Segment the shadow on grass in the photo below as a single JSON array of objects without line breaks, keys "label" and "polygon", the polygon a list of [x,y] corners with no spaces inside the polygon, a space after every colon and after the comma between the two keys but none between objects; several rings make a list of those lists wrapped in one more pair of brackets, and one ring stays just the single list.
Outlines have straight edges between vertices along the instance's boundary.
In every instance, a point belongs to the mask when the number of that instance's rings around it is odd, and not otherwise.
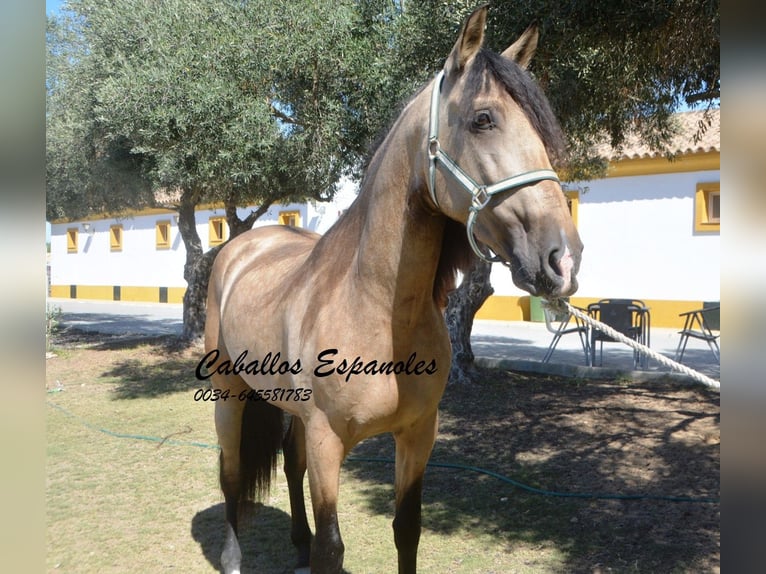
[{"label": "shadow on grass", "polygon": [[[209,381],[200,381],[194,376],[201,354],[179,344],[176,339],[163,337],[158,339],[144,339],[137,341],[104,341],[94,348],[98,350],[131,349],[137,350],[136,356],[123,358],[101,374],[101,379],[115,383],[113,398],[120,399],[153,398],[175,393],[193,391],[197,389],[210,387]],[[140,350],[146,348],[145,353]]]},{"label": "shadow on grass", "polygon": [[[258,503],[251,505],[240,519],[239,540],[242,553],[241,574],[293,574],[297,555],[290,539],[290,516],[281,510]],[[199,512],[192,519],[191,534],[200,546],[208,562],[217,570],[221,570],[220,557],[224,542],[225,509],[223,502]],[[344,574],[348,574],[344,568]]]},{"label": "shadow on grass", "polygon": [[151,345],[170,350],[180,350],[189,344],[179,336],[172,334],[142,333],[117,333],[88,330],[70,326],[56,328],[51,335],[51,341],[54,346],[67,347],[85,346],[92,349],[105,351],[133,349],[147,345]]},{"label": "shadow on grass", "polygon": [[113,398],[118,399],[153,398],[180,392],[188,392],[196,389],[209,387],[209,383],[197,380],[194,376],[194,369],[197,364],[188,359],[171,357],[159,363],[149,364],[139,359],[129,359],[121,362],[102,374],[102,378],[114,378],[117,384],[113,391]]},{"label": "shadow on grass", "polygon": [[[449,387],[442,402],[440,432],[430,461],[454,463],[485,468],[537,488],[563,493],[665,496],[718,499],[719,493],[719,445],[716,430],[707,435],[705,429],[717,429],[719,394],[695,388],[674,389],[670,384],[650,383],[629,386],[594,382],[579,384],[564,380],[484,371],[483,381],[472,387]],[[534,494],[490,476],[469,471],[428,467],[425,478],[423,528],[446,534],[465,533],[490,535],[510,553],[523,541],[539,548],[554,548],[565,555],[564,571],[591,572],[595,569],[625,572],[712,571],[719,567],[719,504],[646,499],[577,498]],[[390,485],[394,465],[348,461],[343,468],[357,479]],[[393,439],[381,435],[356,446],[351,456],[394,457]],[[372,513],[391,514],[391,499],[380,490],[374,491],[367,503]],[[550,570],[545,563],[529,566]]]}]

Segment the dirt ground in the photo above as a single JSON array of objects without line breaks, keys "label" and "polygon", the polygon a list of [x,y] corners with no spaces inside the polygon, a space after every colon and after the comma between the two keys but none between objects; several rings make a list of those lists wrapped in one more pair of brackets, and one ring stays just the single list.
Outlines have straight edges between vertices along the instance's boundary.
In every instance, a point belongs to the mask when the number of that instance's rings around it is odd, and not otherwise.
[{"label": "dirt ground", "polygon": [[[442,534],[474,528],[489,534],[498,552],[510,553],[522,543],[527,552],[520,559],[530,572],[718,572],[720,568],[720,537],[719,522],[720,394],[697,386],[682,386],[670,381],[641,382],[576,380],[496,370],[481,370],[475,385],[449,386],[441,404],[440,432],[425,479],[423,528]],[[157,340],[155,346],[137,348],[119,339],[72,332],[58,335],[54,342],[65,361],[58,358],[46,385],[54,388],[56,373],[101,368],[93,363],[96,357],[108,367],[110,353],[78,355],[75,350],[95,345],[114,350],[127,349],[138,368],[162,356],[162,364],[173,371],[161,372],[163,392],[188,391],[188,377],[182,376],[197,363],[198,352],[177,350],[166,340]],[[361,464],[358,459],[393,456],[393,442],[388,435],[367,440],[355,448],[344,468],[355,480],[388,483],[391,477],[390,465]],[[544,563],[546,551],[553,547],[564,551],[565,557],[555,565]],[[124,385],[121,392],[147,393],[146,389]],[[380,501],[381,512],[389,512],[390,501]],[[376,510],[376,500],[364,511]],[[122,373],[131,380],[129,369]]]}]

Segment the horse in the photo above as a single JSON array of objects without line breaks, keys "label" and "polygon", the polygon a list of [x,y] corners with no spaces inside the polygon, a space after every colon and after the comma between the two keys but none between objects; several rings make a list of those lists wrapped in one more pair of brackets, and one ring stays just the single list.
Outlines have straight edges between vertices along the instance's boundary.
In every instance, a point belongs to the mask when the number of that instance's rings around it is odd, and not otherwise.
[{"label": "horse", "polygon": [[[395,514],[393,526],[399,574],[415,573],[421,526],[421,499],[424,472],[437,435],[438,406],[448,379],[451,351],[444,315],[447,293],[455,287],[457,272],[466,269],[476,257],[508,265],[516,285],[534,295],[554,298],[575,292],[582,245],[551,162],[562,152],[562,132],[541,90],[526,69],[537,46],[538,30],[532,25],[501,55],[483,47],[487,13],[486,6],[468,16],[440,73],[412,97],[370,159],[356,200],[323,236],[300,228],[276,225],[255,228],[231,240],[216,257],[209,282],[203,368],[212,379],[216,428],[220,450],[220,483],[225,503],[225,536],[220,565],[226,574],[239,573],[243,556],[238,541],[238,512],[247,500],[267,494],[281,447],[291,509],[291,538],[298,555],[296,572],[341,573],[344,553],[337,512],[341,463],[354,445],[371,436],[391,432],[395,440]],[[316,533],[311,537],[302,485],[307,472]]]}]

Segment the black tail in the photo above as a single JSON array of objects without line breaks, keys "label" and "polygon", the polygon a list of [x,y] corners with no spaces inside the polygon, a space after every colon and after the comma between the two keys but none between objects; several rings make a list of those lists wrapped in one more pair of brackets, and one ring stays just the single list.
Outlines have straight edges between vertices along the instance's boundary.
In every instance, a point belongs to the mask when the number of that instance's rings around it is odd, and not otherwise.
[{"label": "black tail", "polygon": [[283,411],[265,401],[248,401],[244,408],[241,431],[240,454],[240,505],[249,500],[259,500],[268,495],[272,478],[276,475],[278,453],[281,447],[283,434]]}]

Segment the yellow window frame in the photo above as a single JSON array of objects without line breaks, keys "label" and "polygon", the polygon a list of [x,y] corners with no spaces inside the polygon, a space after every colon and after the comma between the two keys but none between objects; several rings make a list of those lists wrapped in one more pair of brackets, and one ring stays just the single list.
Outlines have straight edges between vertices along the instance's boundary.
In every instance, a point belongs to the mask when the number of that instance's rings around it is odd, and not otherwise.
[{"label": "yellow window frame", "polygon": [[301,216],[300,211],[292,210],[290,211],[281,211],[279,214],[279,218],[278,220],[279,224],[284,225],[296,227],[302,227]]},{"label": "yellow window frame", "polygon": [[720,213],[720,181],[716,182],[710,182],[698,183],[696,186],[694,214],[695,219],[694,228],[695,232],[720,232],[720,218],[713,217],[713,206],[714,202],[718,202],[718,208]]},{"label": "yellow window frame", "polygon": [[72,227],[67,229],[66,233],[67,241],[67,253],[78,253],[78,236],[79,232],[76,227]]},{"label": "yellow window frame", "polygon": [[576,190],[568,190],[564,192],[567,200],[567,204],[573,221],[576,227],[578,224],[578,220],[579,202],[580,192]]},{"label": "yellow window frame", "polygon": [[123,225],[120,224],[110,225],[110,251],[115,252],[122,251],[123,245]]},{"label": "yellow window frame", "polygon": [[226,241],[228,234],[228,225],[225,217],[218,216],[209,218],[209,245],[214,246],[219,245]]},{"label": "yellow window frame", "polygon": [[171,224],[169,220],[158,220],[155,225],[156,249],[161,250],[170,249],[171,245]]}]

